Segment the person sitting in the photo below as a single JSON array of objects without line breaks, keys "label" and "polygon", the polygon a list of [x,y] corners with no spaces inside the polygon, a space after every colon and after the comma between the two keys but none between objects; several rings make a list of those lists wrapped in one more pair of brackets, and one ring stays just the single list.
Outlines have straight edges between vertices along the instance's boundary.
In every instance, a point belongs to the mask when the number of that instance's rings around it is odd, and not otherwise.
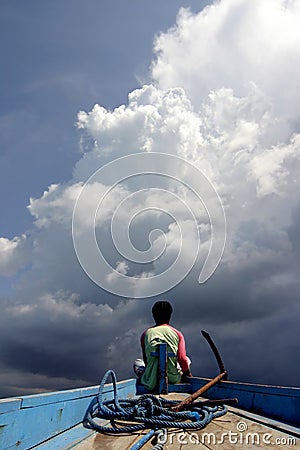
[{"label": "person sitting", "polygon": [[183,334],[177,329],[169,324],[173,310],[172,305],[167,301],[157,301],[152,308],[152,314],[156,325],[145,330],[141,336],[141,344],[143,356],[143,362],[139,359],[135,361],[134,368],[135,372],[140,378],[142,384],[151,392],[157,384],[158,364],[158,358],[150,353],[155,352],[158,344],[167,343],[167,351],[174,353],[176,357],[169,356],[167,362],[167,374],[169,383],[173,384],[186,381],[186,377],[192,376],[190,369],[190,359],[186,356],[185,340]]}]

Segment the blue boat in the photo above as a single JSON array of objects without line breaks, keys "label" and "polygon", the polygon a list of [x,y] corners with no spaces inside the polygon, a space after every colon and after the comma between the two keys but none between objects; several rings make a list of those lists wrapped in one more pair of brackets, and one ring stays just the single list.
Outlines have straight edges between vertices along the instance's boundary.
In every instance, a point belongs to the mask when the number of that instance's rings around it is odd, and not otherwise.
[{"label": "blue boat", "polygon": [[[219,381],[200,398],[205,403],[205,397],[213,400],[233,398],[238,398],[238,405],[227,406],[228,412],[214,419],[203,429],[188,432],[174,429],[168,430],[160,447],[155,444],[154,430],[151,439],[144,437],[149,434],[149,430],[114,434],[97,432],[89,424],[87,418],[99,400],[99,386],[95,386],[42,394],[22,396],[0,400],[0,449],[41,449],[45,450],[70,449],[82,450],[93,449],[112,450],[140,449],[195,449],[195,447],[203,449],[252,449],[273,447],[285,449],[300,449],[300,388],[252,384],[229,381]],[[201,377],[190,377],[185,384],[167,385],[165,373],[160,371],[157,398],[168,399],[177,403],[205,386],[211,380]],[[131,400],[140,398],[143,394],[143,387],[137,384],[137,379],[128,379],[116,383],[119,398]],[[108,403],[116,394],[113,383],[104,383],[101,388],[101,400]],[[97,423],[101,426],[106,426],[109,420],[99,418]]]}]

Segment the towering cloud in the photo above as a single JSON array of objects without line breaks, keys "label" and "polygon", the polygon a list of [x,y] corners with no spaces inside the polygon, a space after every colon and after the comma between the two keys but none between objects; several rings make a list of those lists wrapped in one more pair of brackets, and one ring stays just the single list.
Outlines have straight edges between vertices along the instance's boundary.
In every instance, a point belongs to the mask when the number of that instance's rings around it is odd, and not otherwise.
[{"label": "towering cloud", "polygon": [[[120,376],[131,376],[131,361],[139,352],[139,335],[151,320],[149,310],[154,300],[122,299],[102,290],[90,280],[79,265],[73,246],[71,228],[73,208],[84,183],[98,169],[119,157],[141,152],[157,152],[182,157],[200,169],[214,185],[223,203],[227,219],[227,243],[220,266],[208,282],[200,286],[196,280],[209,248],[210,231],[208,215],[196,197],[173,180],[142,176],[116,186],[95,216],[96,235],[103,252],[114,268],[122,274],[153,276],[166,268],[176,257],[180,244],[178,229],[164,211],[171,206],[182,222],[184,235],[182,243],[183,255],[188,255],[198,242],[183,205],[166,195],[157,196],[158,212],[145,211],[132,222],[131,239],[140,251],[149,248],[148,236],[151,230],[160,228],[166,233],[166,252],[151,264],[144,266],[128,262],[117,253],[109,236],[111,219],[117,206],[129,195],[139,189],[144,189],[142,197],[130,197],[130,209],[144,209],[153,202],[153,187],[164,188],[179,196],[195,211],[201,240],[200,253],[193,270],[180,284],[165,295],[173,301],[175,309],[174,322],[186,335],[195,373],[212,376],[215,367],[199,342],[199,328],[208,328],[221,344],[232,379],[297,385],[300,373],[295,361],[299,314],[299,206],[300,92],[300,59],[299,2],[279,0],[220,0],[196,14],[181,9],[174,27],[156,37],[149,84],[129,93],[128,104],[109,111],[97,104],[90,112],[78,112],[78,127],[94,144],[75,165],[72,179],[64,184],[50,186],[40,198],[30,200],[29,210],[33,218],[32,229],[11,241],[1,237],[0,273],[10,276],[22,269],[15,280],[13,296],[2,300],[0,324],[3,396],[38,389],[43,390],[97,382],[104,370],[113,366]],[[88,186],[88,196],[80,218],[80,230],[83,234],[94,218],[93,203],[109,185],[104,178]],[[161,248],[162,234],[153,234],[153,251]],[[18,333],[9,332],[12,321]]]},{"label": "towering cloud", "polygon": [[290,131],[295,125],[295,120],[299,115],[299,63],[300,51],[299,47],[300,31],[298,26],[300,9],[298,0],[285,1],[281,0],[254,0],[250,2],[243,0],[221,0],[206,8],[199,14],[193,14],[185,9],[181,9],[174,28],[158,36],[155,42],[155,50],[157,57],[152,66],[152,75],[162,89],[180,85],[184,88],[196,107],[200,107],[210,92],[225,88],[233,89],[238,98],[245,96],[251,88],[249,83],[255,83],[270,100],[276,114],[290,123]]}]

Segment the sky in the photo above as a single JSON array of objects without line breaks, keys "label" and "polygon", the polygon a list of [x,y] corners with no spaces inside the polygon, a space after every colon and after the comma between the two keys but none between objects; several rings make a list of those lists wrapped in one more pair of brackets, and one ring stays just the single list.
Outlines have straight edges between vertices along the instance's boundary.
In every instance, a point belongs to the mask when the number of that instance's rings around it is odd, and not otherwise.
[{"label": "sky", "polygon": [[[2,59],[0,75],[0,190],[1,200],[0,239],[0,398],[97,384],[107,369],[114,368],[119,379],[133,377],[132,362],[140,355],[139,336],[152,323],[151,306],[157,298],[167,298],[175,308],[171,324],[184,331],[193,374],[207,377],[216,375],[216,364],[200,333],[201,328],[209,331],[219,347],[231,380],[299,387],[299,263],[300,211],[299,194],[300,106],[300,1],[294,0],[146,1],[55,1],[50,2],[3,0],[0,6],[0,44]],[[78,261],[72,238],[72,218],[77,199],[87,180],[99,169],[121,157],[155,152],[168,155],[168,164],[156,166],[158,171],[176,173],[176,177],[141,175],[113,186],[122,176],[124,168],[111,165],[110,178],[101,177],[86,187],[87,195],[80,206],[76,232],[80,237],[85,253],[91,259],[92,249],[86,239],[100,194],[110,189],[110,196],[95,212],[95,233],[102,252],[112,268],[105,278],[111,283],[111,293],[90,279]],[[214,187],[224,208],[227,226],[226,244],[220,263],[210,278],[203,284],[198,283],[199,274],[209,251],[211,235],[210,212],[181,182],[187,174],[175,164],[180,157],[203,173]],[[119,254],[114,246],[125,242],[127,228],[133,244],[140,253],[148,249],[153,258],[146,264],[140,264]],[[122,285],[116,274],[146,278],[146,284],[135,283],[123,298],[113,291]],[[165,292],[159,278],[175,261],[180,252],[182,266],[172,268],[173,287]],[[200,241],[195,264],[186,276],[180,275]],[[116,219],[115,236],[111,235],[111,220]]]}]

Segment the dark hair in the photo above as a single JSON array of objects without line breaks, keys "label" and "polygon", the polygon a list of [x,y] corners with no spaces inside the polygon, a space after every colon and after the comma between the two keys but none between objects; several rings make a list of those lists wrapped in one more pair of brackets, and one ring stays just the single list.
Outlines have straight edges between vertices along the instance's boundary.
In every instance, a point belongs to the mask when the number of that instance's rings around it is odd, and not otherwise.
[{"label": "dark hair", "polygon": [[153,305],[152,310],[153,318],[154,318],[156,325],[164,324],[165,323],[169,323],[173,310],[172,305],[167,301],[158,301]]}]

